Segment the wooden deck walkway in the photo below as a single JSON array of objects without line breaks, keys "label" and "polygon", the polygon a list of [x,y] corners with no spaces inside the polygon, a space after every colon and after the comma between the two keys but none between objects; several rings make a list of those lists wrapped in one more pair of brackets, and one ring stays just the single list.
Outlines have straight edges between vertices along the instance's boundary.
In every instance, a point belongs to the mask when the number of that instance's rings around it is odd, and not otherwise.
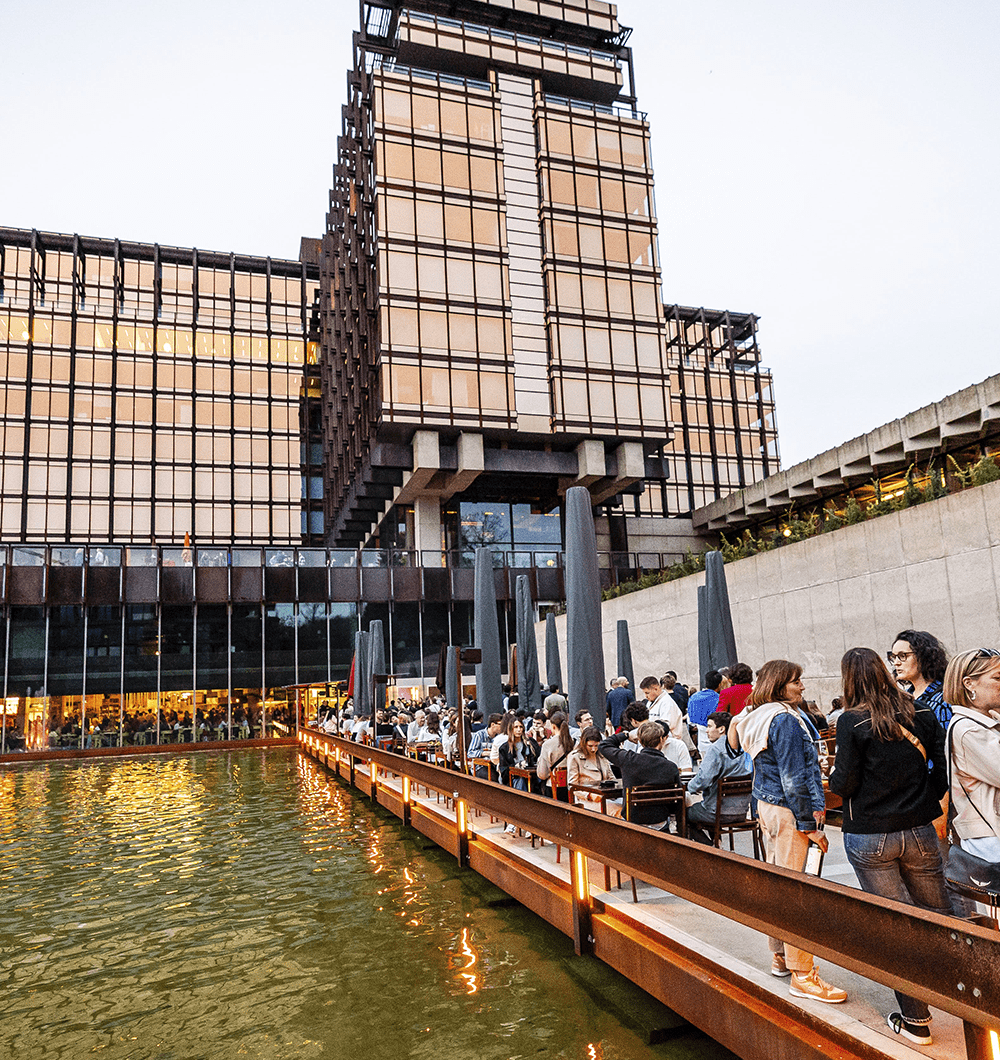
[{"label": "wooden deck walkway", "polygon": [[[594,953],[742,1057],[781,1060],[814,1055],[875,1058],[928,1056],[944,1060],[964,1060],[967,1054],[964,1026],[961,1018],[933,1008],[933,1045],[919,1048],[895,1036],[886,1024],[886,1015],[899,1007],[890,988],[821,959],[822,977],[849,991],[846,1004],[830,1005],[793,998],[788,994],[788,980],[771,977],[767,940],[759,931],[637,879],[638,902],[633,902],[629,877],[610,871],[610,888],[605,889],[605,865],[591,859],[588,872],[593,921],[614,936],[631,936],[662,961],[644,969],[635,967],[635,949],[621,951],[603,941],[609,935],[594,928]],[[570,852],[550,841],[505,832],[504,822],[468,809],[468,864],[563,930],[567,930],[565,902],[573,887]],[[447,793],[405,779],[410,808],[404,813],[404,778],[378,769],[378,801],[450,852],[461,854],[455,845],[457,807]],[[730,1014],[714,1016],[693,998],[695,982],[723,990],[729,998],[739,993],[748,1014],[755,1013],[759,1021],[748,1020],[744,1044]],[[839,828],[829,827],[831,845],[822,874],[825,880],[856,888],[857,881],[845,855]],[[307,741],[301,746],[348,781],[352,778],[349,763],[336,760],[328,742]],[[372,791],[367,761],[357,760],[352,779],[364,796]],[[752,854],[748,835],[737,836],[737,853]],[[774,1041],[767,1043],[767,1027],[774,1029]],[[672,979],[672,968],[685,972]]]}]

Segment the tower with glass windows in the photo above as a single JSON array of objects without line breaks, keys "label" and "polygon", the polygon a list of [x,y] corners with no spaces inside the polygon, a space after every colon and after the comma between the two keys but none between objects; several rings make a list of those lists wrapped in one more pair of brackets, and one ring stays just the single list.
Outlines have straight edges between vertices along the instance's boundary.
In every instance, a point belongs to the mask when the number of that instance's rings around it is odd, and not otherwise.
[{"label": "tower with glass windows", "polygon": [[[665,489],[672,476],[672,376],[682,361],[675,327],[662,306],[648,123],[636,106],[631,53],[614,5],[597,0],[416,0],[363,2],[321,259],[322,358],[328,543],[339,546],[378,543],[434,553],[490,540],[517,552],[558,544],[560,502],[568,486],[586,485],[598,510],[634,516],[679,514],[693,494],[686,482],[704,472],[687,464],[684,492]],[[721,361],[745,361],[753,324],[740,337],[727,319]],[[755,407],[744,476],[768,445]],[[742,386],[739,399],[756,405],[762,390]]]}]

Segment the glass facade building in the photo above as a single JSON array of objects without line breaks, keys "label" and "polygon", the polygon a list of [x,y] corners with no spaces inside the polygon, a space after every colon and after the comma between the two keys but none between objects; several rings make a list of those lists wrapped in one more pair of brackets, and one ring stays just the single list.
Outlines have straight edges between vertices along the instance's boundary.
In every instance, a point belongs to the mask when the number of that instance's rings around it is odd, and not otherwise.
[{"label": "glass facade building", "polygon": [[539,513],[558,513],[567,486],[586,485],[598,510],[620,515],[618,549],[627,549],[627,520],[688,515],[695,506],[779,468],[769,377],[759,364],[754,317],[662,305],[649,124],[637,107],[627,35],[613,5],[594,0],[573,2],[365,2],[355,70],[351,72],[321,260],[321,355],[328,544],[343,547],[375,540],[425,550],[459,547],[448,517],[464,504],[528,503]]},{"label": "glass facade building", "polygon": [[298,543],[310,529],[303,501],[309,488],[320,489],[305,469],[310,455],[303,442],[308,360],[316,361],[316,345],[307,338],[318,272],[302,263],[0,228],[0,410],[3,434],[0,533],[5,541],[104,543],[166,541]]},{"label": "glass facade building", "polygon": [[527,573],[536,603],[562,601],[563,497],[572,485],[591,491],[606,585],[666,565],[692,544],[691,511],[779,470],[771,378],[760,362],[754,315],[663,304],[649,122],[638,108],[627,29],[604,0],[378,0],[363,2],[323,236],[304,238],[296,261],[0,227],[0,626],[2,645],[1,747],[77,746],[281,731],[291,688],[346,679],[355,630],[382,618],[388,666],[408,689],[429,687],[442,643],[470,644],[473,550],[487,544],[495,552],[501,627],[507,640],[514,573]]}]

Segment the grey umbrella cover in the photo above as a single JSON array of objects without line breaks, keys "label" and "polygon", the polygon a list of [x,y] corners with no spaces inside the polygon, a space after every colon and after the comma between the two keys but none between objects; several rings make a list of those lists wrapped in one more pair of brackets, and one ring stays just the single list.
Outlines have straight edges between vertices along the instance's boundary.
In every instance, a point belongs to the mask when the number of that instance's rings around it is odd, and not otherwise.
[{"label": "grey umbrella cover", "polygon": [[625,677],[628,681],[628,686],[634,697],[636,693],[634,672],[628,625],[627,619],[620,619],[617,623],[617,664],[618,668],[616,676]]},{"label": "grey umbrella cover", "polygon": [[374,679],[374,674],[386,674],[385,651],[382,620],[376,619],[371,621],[369,629],[369,693],[375,712],[385,708],[387,684],[375,684]]},{"label": "grey umbrella cover", "polygon": [[560,656],[555,614],[550,612],[546,617],[545,636],[546,680],[549,685],[556,684],[562,691],[563,683]]},{"label": "grey umbrella cover", "polygon": [[519,704],[529,709],[532,714],[542,709],[542,702],[538,665],[537,644],[534,629],[534,613],[531,599],[529,578],[525,575],[521,575],[516,578],[515,589],[517,616],[517,676]]},{"label": "grey umbrella cover", "polygon": [[501,657],[492,551],[485,546],[476,549],[475,562],[474,610],[474,630],[475,644],[482,653],[482,661],[476,665],[476,695],[479,708],[483,711],[484,719],[488,719],[491,713],[502,713]]},{"label": "grey umbrella cover", "polygon": [[567,490],[566,549],[567,649],[568,676],[567,689],[572,711],[589,710],[596,726],[603,730],[606,716],[606,699],[601,617],[601,594],[591,496],[586,487],[572,487]]}]

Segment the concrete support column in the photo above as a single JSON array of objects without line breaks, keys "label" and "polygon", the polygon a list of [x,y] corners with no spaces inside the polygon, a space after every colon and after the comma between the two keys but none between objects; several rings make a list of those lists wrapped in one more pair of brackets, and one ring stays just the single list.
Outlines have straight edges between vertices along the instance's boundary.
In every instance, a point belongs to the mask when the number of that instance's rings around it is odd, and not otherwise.
[{"label": "concrete support column", "polygon": [[444,548],[440,498],[436,495],[424,495],[416,496],[413,501],[414,513],[414,526],[415,548],[419,551],[440,551]]}]

